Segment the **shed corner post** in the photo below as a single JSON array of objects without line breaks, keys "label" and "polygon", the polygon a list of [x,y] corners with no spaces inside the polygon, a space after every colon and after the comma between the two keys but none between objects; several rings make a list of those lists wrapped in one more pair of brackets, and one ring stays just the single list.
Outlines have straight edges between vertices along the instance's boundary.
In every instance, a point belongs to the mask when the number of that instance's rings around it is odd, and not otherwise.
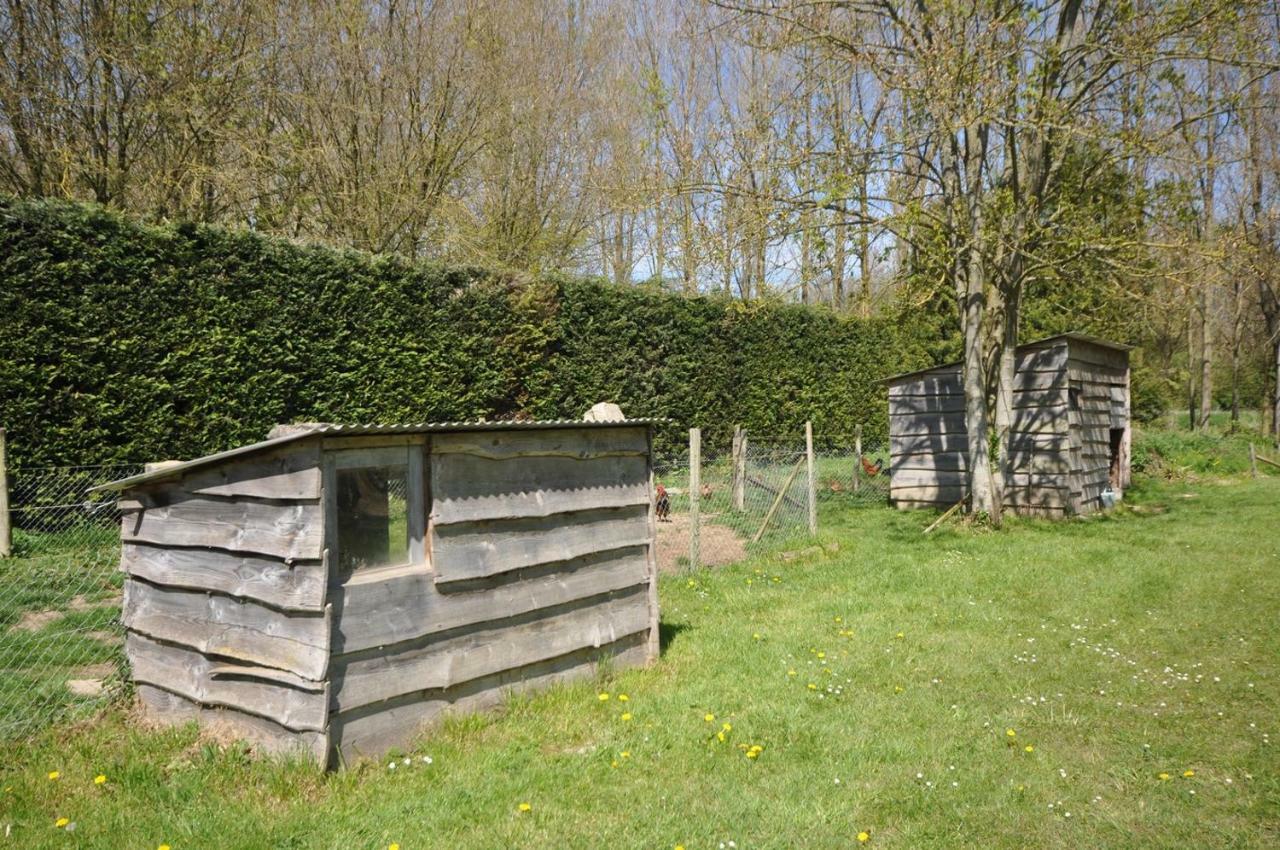
[{"label": "shed corner post", "polygon": [[6,431],[0,426],[0,558],[9,557],[12,552],[12,536],[10,512],[8,479]]},{"label": "shed corner post", "polygon": [[814,451],[812,421],[806,421],[805,428],[807,483],[808,523],[810,534],[817,534],[816,489]]},{"label": "shed corner post", "polygon": [[689,429],[689,480],[688,487],[689,493],[690,517],[689,569],[694,570],[698,568],[700,560],[700,508],[701,468],[701,428],[694,427]]},{"label": "shed corner post", "polygon": [[649,426],[646,437],[646,452],[648,472],[648,515],[649,541],[647,557],[649,576],[649,585],[647,591],[650,610],[650,628],[647,643],[647,662],[652,663],[660,657],[661,647],[660,617],[658,591],[657,530],[655,479],[653,456],[653,429]]}]

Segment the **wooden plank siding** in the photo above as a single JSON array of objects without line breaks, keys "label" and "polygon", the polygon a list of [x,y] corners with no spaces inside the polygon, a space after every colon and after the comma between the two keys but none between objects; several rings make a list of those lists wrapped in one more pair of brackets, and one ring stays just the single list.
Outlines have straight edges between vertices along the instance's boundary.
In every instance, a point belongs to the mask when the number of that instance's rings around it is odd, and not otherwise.
[{"label": "wooden plank siding", "polygon": [[643,631],[597,649],[586,649],[519,668],[510,669],[461,684],[452,688],[411,692],[396,698],[331,716],[330,733],[334,742],[334,760],[348,764],[360,758],[376,757],[392,747],[402,746],[424,728],[438,721],[448,714],[481,710],[500,704],[509,695],[542,689],[561,682],[587,679],[594,675],[600,662],[608,661],[614,669],[643,664],[648,656],[647,638]]},{"label": "wooden plank siding", "polygon": [[168,690],[141,682],[137,688],[138,699],[145,714],[155,721],[172,725],[181,725],[194,720],[215,734],[225,734],[241,739],[268,753],[283,755],[302,755],[319,764],[326,764],[330,757],[329,733],[292,730],[267,718],[226,707],[207,706]]},{"label": "wooden plank siding", "polygon": [[[1096,508],[1109,474],[1110,428],[1128,428],[1127,352],[1067,336],[1019,349],[1013,396],[1013,421],[1008,439],[1013,474],[1005,495],[1006,504],[1020,513],[1054,516]],[[967,495],[968,452],[960,369],[953,365],[896,378],[889,387],[890,499],[898,508],[948,507]]]},{"label": "wooden plank siding", "polygon": [[[218,725],[270,752],[300,751],[324,763],[376,755],[411,740],[422,725],[445,712],[494,705],[507,693],[592,674],[599,663],[638,664],[654,659],[658,646],[650,429],[634,425],[305,438],[129,488],[120,497],[126,650],[144,710],[163,719]],[[334,469],[392,453],[422,485],[408,517],[409,563],[374,566],[339,576]]]},{"label": "wooden plank siding", "polygon": [[584,649],[606,646],[622,638],[647,631],[649,624],[647,587],[638,587],[531,612],[518,616],[484,620],[457,629],[389,647],[379,647],[333,659],[331,709],[340,712],[418,691],[448,689],[475,679],[534,664]]}]

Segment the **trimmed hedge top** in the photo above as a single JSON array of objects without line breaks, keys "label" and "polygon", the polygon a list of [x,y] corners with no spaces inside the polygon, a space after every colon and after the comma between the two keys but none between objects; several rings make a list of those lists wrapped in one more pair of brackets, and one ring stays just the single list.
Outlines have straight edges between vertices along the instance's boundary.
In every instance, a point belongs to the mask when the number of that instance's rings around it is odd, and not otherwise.
[{"label": "trimmed hedge top", "polygon": [[692,298],[582,279],[554,277],[525,281],[474,268],[449,268],[290,242],[243,231],[201,226],[141,224],[94,206],[62,202],[0,200],[0,426],[8,428],[14,465],[80,464],[193,457],[261,439],[275,423],[305,420],[382,423],[510,417],[576,418],[597,401],[616,401],[629,416],[667,417],[674,423],[658,438],[668,448],[683,439],[682,429],[698,424],[711,445],[726,444],[734,422],[756,433],[799,435],[808,417],[818,433],[849,433],[861,423],[869,437],[885,434],[886,414],[882,377],[927,364],[926,354],[889,320],[852,320],[819,308]]}]

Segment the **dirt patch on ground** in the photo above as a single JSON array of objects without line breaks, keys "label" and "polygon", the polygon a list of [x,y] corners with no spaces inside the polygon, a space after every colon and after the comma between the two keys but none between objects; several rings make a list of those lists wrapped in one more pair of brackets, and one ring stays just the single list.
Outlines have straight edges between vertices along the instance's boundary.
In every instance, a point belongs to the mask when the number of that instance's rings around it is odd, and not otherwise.
[{"label": "dirt patch on ground", "polygon": [[83,594],[78,594],[72,598],[68,606],[71,611],[82,612],[94,610],[106,607],[114,607],[119,606],[122,602],[122,594],[116,593],[106,598],[93,601],[87,600]]},{"label": "dirt patch on ground", "polygon": [[53,610],[46,610],[42,611],[30,611],[23,613],[19,621],[10,627],[10,632],[38,632],[46,626],[59,620],[65,616],[64,612]]},{"label": "dirt patch on ground", "polygon": [[[656,548],[659,573],[666,574],[678,572],[687,564],[690,541],[690,526],[688,514],[676,514],[671,517],[671,521],[657,523],[657,543]],[[746,555],[744,542],[729,529],[714,523],[711,516],[703,515],[700,532],[700,560],[702,566],[723,566],[742,560]]]}]

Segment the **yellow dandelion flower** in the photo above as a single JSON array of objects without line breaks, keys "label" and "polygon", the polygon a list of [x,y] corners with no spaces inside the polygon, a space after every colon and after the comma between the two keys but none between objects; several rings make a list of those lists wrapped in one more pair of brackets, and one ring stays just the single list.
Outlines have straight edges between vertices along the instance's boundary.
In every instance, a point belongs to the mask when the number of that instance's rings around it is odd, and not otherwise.
[{"label": "yellow dandelion flower", "polygon": [[817,685],[814,683],[809,683],[806,687],[810,690],[817,690]]},{"label": "yellow dandelion flower", "polygon": [[788,677],[793,677],[797,676],[797,672],[793,669],[787,672]]},{"label": "yellow dandelion flower", "polygon": [[746,753],[746,757],[753,760],[758,758],[759,752],[752,750],[748,750]]},{"label": "yellow dandelion flower", "polygon": [[1032,745],[1027,745],[1023,748],[1025,752],[1030,753],[1034,751],[1034,746]]},{"label": "yellow dandelion flower", "polygon": [[1006,729],[1006,736],[1010,738],[1016,738],[1016,732],[1013,728]]},{"label": "yellow dandelion flower", "polygon": [[63,828],[67,826],[70,822],[69,818],[63,817],[59,817],[55,822],[55,828]]},{"label": "yellow dandelion flower", "polygon": [[894,688],[895,693],[902,693],[905,689],[901,686],[899,685]]},{"label": "yellow dandelion flower", "polygon": [[723,731],[727,732],[732,731],[733,727],[729,722],[723,722],[722,727]]},{"label": "yellow dandelion flower", "polygon": [[1162,781],[1166,781],[1170,779],[1170,775],[1164,772],[1158,773],[1158,779]]},{"label": "yellow dandelion flower", "polygon": [[616,759],[611,761],[611,766],[612,768],[616,768],[619,766],[619,762]]},{"label": "yellow dandelion flower", "polygon": [[531,811],[531,804],[528,802],[521,802],[518,806],[518,811],[523,812],[527,812]]},{"label": "yellow dandelion flower", "polygon": [[170,845],[166,844],[162,844],[158,846],[157,850],[171,850]]},{"label": "yellow dandelion flower", "polygon": [[102,774],[98,774],[93,780],[95,784],[100,785],[105,784],[107,780],[106,776]]},{"label": "yellow dandelion flower", "polygon": [[617,699],[621,702],[625,702],[629,701],[629,696],[624,693],[618,695]]},{"label": "yellow dandelion flower", "polygon": [[725,733],[722,731],[717,732],[717,739],[721,742],[725,742],[726,738]]},{"label": "yellow dandelion flower", "polygon": [[713,722],[715,719],[715,715],[711,713],[706,713],[704,716],[704,722]]},{"label": "yellow dandelion flower", "polygon": [[685,850],[684,846],[677,844],[679,845],[675,845],[674,850]]},{"label": "yellow dandelion flower", "polygon": [[762,639],[760,633],[753,633],[753,639],[758,641]]},{"label": "yellow dandelion flower", "polygon": [[905,636],[903,632],[899,632],[895,635],[897,639],[904,639]]},{"label": "yellow dandelion flower", "polygon": [[621,714],[620,719],[623,721],[629,721],[633,719],[631,712],[625,712]]},{"label": "yellow dandelion flower", "polygon": [[49,780],[57,780],[60,775],[59,771],[50,771],[47,775]]},{"label": "yellow dandelion flower", "polygon": [[631,754],[629,751],[622,751],[620,754],[623,759],[625,759],[630,758]]},{"label": "yellow dandelion flower", "polygon": [[400,847],[398,843],[392,843],[388,845],[388,850],[400,850]]},{"label": "yellow dandelion flower", "polygon": [[825,659],[826,655],[825,656],[825,652],[818,652],[815,656],[819,659]]},{"label": "yellow dandelion flower", "polygon": [[1191,778],[1195,776],[1194,770],[1188,769],[1182,774],[1184,778]]},{"label": "yellow dandelion flower", "polygon": [[842,622],[842,618],[838,616],[837,616],[835,617],[834,618],[834,622],[838,623]]},{"label": "yellow dandelion flower", "polygon": [[865,843],[870,840],[870,834],[866,831],[862,831],[857,834],[857,839],[859,843]]},{"label": "yellow dandelion flower", "polygon": [[598,695],[598,700],[602,702],[610,700],[610,694],[607,692],[600,692]]}]

